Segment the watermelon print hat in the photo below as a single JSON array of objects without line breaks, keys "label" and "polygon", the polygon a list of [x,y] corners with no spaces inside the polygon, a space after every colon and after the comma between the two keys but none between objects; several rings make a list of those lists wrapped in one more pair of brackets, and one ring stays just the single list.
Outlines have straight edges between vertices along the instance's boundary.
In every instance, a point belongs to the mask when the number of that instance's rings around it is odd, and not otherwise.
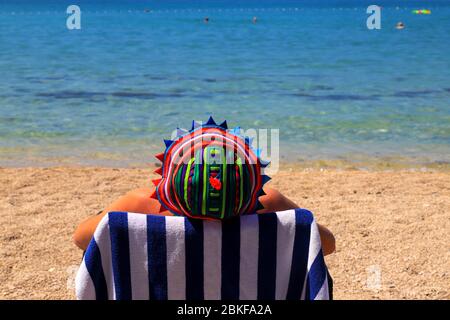
[{"label": "watermelon print hat", "polygon": [[251,138],[240,134],[240,127],[228,131],[226,120],[218,125],[211,116],[205,125],[194,121],[191,130],[187,131],[177,128],[177,137],[173,140],[164,140],[166,147],[166,151],[155,156],[163,164],[154,172],[161,175],[160,179],[153,180],[156,189],[151,198],[158,199],[161,204],[161,211],[168,210],[176,215],[201,219],[222,220],[241,215],[254,213],[263,207],[257,198],[265,194],[262,186],[271,179],[266,175],[262,174],[262,170],[270,164],[260,159],[260,150],[251,146]]}]

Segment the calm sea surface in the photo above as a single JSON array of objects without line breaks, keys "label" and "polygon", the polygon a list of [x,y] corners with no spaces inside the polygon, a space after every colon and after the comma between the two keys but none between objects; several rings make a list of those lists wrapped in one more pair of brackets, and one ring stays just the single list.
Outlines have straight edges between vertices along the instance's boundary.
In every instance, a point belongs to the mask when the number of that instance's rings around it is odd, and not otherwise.
[{"label": "calm sea surface", "polygon": [[[138,165],[153,161],[152,154],[163,149],[162,138],[168,138],[175,127],[189,127],[191,120],[206,120],[211,114],[219,121],[227,119],[230,125],[245,128],[280,128],[280,144],[284,160],[385,158],[416,163],[450,163],[450,1],[378,1],[382,7],[382,30],[370,31],[366,26],[368,1],[41,1],[0,1],[0,166],[67,164],[108,165]],[[68,4],[78,4],[82,10],[80,30],[67,30]],[[431,9],[431,15],[414,15],[412,9]],[[397,21],[405,22],[405,30],[395,30]],[[205,24],[202,19],[207,16],[211,22]]]}]

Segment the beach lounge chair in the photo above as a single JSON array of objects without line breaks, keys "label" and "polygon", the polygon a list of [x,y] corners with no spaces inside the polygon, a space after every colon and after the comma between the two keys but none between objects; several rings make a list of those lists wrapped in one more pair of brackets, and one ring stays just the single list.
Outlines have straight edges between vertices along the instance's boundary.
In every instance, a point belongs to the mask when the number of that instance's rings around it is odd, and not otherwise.
[{"label": "beach lounge chair", "polygon": [[109,299],[126,300],[130,299],[173,300],[210,300],[303,299],[308,300],[329,299],[331,294],[328,272],[323,257],[318,229],[311,212],[303,209],[297,209],[273,213],[245,215],[225,221],[214,221],[193,219],[177,216],[164,216],[119,212],[111,212],[101,220],[85,254],[76,278],[76,295],[78,299]]}]

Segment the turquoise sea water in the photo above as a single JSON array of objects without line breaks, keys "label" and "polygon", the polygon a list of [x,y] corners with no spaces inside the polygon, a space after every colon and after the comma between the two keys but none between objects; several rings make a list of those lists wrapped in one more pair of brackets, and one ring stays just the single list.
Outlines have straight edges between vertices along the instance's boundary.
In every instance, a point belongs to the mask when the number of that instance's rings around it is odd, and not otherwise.
[{"label": "turquoise sea water", "polygon": [[[246,128],[280,128],[280,144],[284,160],[319,159],[393,158],[416,163],[450,162],[450,1],[372,1],[382,6],[382,30],[370,31],[366,26],[368,1],[63,1],[42,1],[0,1],[0,166],[67,164],[112,165],[138,165],[153,161],[152,154],[163,149],[162,139],[178,126],[189,127],[191,119],[206,120],[211,114],[218,120]],[[66,25],[66,9],[69,4],[78,4],[82,9],[81,30],[67,30]],[[411,9],[432,9],[431,15],[413,15]],[[393,28],[398,21],[406,23],[404,31]],[[207,25],[203,21],[205,15],[211,20]],[[254,25],[251,20],[255,15],[258,20]]]}]

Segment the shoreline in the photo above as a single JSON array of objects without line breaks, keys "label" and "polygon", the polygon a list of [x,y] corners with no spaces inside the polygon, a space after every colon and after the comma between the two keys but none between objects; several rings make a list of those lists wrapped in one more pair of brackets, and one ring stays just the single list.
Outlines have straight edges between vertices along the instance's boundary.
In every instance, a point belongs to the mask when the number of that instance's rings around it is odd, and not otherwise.
[{"label": "shoreline", "polygon": [[[447,240],[450,233],[450,221],[448,217],[450,210],[450,172],[424,171],[376,171],[321,169],[303,169],[285,167],[272,177],[268,185],[279,190],[301,207],[311,210],[318,222],[328,227],[335,234],[337,249],[335,253],[325,258],[334,282],[336,299],[450,299],[449,285],[450,277],[448,270],[450,259]],[[73,281],[76,270],[80,263],[82,253],[72,242],[71,237],[76,226],[85,218],[93,215],[115,199],[130,190],[151,184],[151,179],[156,177],[153,165],[146,168],[61,167],[45,168],[0,168],[0,184],[4,186],[0,191],[0,276],[0,299],[74,299]]]},{"label": "shoreline", "polygon": [[[398,159],[386,158],[374,158],[358,161],[353,161],[341,159],[302,159],[295,161],[281,161],[278,166],[278,171],[291,170],[326,170],[349,171],[389,172],[395,171],[425,172],[429,171],[434,172],[450,172],[450,162],[442,161],[418,163],[418,162],[399,161]],[[10,165],[0,162],[0,169],[27,169],[34,168],[38,169],[53,168],[81,168],[130,169],[138,169],[155,168],[159,166],[159,162],[138,163],[117,165],[117,163],[113,163],[109,165],[95,164],[85,164],[74,162],[52,162],[28,164],[19,165],[15,164]]]}]

